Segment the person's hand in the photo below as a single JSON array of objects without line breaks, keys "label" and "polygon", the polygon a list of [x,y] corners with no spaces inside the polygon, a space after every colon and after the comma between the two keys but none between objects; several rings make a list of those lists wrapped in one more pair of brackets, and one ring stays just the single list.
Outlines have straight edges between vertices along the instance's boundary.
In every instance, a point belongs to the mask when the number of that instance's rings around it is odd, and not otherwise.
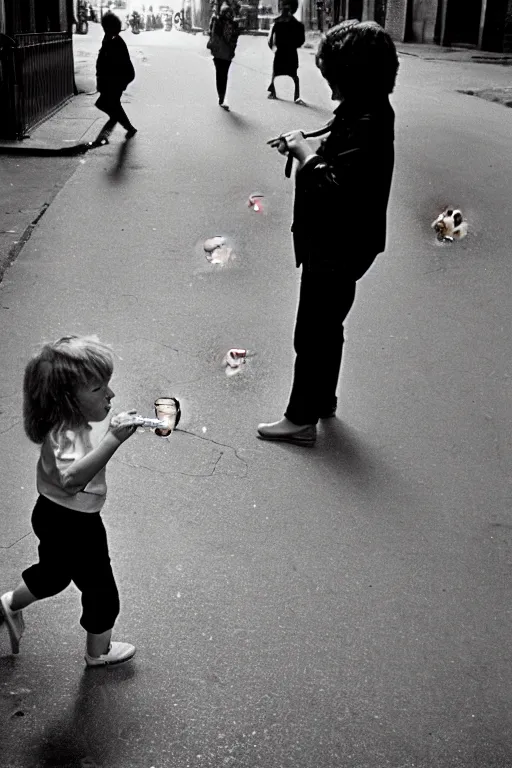
[{"label": "person's hand", "polygon": [[280,153],[284,155],[290,154],[300,160],[302,160],[312,152],[311,148],[304,136],[303,132],[299,130],[295,130],[282,134],[280,136],[267,142],[272,148],[277,148]]},{"label": "person's hand", "polygon": [[133,435],[140,423],[140,418],[137,414],[136,409],[132,409],[126,412],[123,412],[113,416],[110,422],[109,430],[112,435],[121,443]]}]

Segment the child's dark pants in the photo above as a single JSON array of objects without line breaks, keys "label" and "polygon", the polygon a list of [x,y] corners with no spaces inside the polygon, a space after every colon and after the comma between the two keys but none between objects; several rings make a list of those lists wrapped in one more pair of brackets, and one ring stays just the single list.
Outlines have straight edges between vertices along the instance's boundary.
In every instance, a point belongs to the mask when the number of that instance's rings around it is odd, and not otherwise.
[{"label": "child's dark pants", "polygon": [[82,593],[82,615],[80,623],[87,632],[100,634],[112,628],[120,611],[119,596],[110,561],[106,532],[100,513],[84,513],[62,507],[40,495],[32,512],[32,527],[40,542],[38,547],[39,561],[24,571],[22,577],[29,591],[40,600],[63,592],[72,581]]},{"label": "child's dark pants", "polygon": [[96,103],[97,107],[108,114],[109,118],[101,130],[99,136],[108,137],[112,132],[116,124],[119,122],[124,129],[129,130],[133,127],[128,117],[121,104],[121,98],[123,91],[120,89],[110,89],[101,93]]},{"label": "child's dark pants", "polygon": [[315,272],[303,271],[294,337],[294,346],[296,353],[293,384],[285,416],[296,425],[316,424],[321,415],[336,407],[336,392],[341,363],[344,340],[344,322],[355,300],[356,280],[335,272]]},{"label": "child's dark pants", "polygon": [[228,72],[230,67],[231,61],[217,58],[213,59],[216,71],[216,86],[220,104],[224,103],[227,87]]}]

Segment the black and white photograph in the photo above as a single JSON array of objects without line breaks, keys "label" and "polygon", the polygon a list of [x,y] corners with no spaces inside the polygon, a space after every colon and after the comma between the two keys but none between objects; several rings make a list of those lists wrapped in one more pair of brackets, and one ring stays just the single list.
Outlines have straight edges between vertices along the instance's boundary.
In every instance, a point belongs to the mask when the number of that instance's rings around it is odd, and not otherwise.
[{"label": "black and white photograph", "polygon": [[0,768],[512,768],[512,0],[0,0]]}]

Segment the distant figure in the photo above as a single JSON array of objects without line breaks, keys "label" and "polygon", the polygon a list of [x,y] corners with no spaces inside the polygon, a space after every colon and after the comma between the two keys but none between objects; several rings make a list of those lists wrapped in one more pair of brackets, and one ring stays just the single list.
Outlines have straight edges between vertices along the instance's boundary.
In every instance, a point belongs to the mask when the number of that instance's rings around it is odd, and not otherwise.
[{"label": "distant figure", "polygon": [[234,17],[233,10],[227,2],[223,2],[218,17],[214,16],[211,21],[210,28],[210,34],[207,46],[211,51],[216,71],[216,85],[220,107],[229,112],[229,107],[225,101],[227,87],[228,73],[232,59],[234,58],[239,34],[239,27]]},{"label": "distant figure", "polygon": [[[269,142],[283,154],[290,154],[299,162],[296,174],[292,232],[297,267],[302,266],[301,287],[294,334],[295,362],[293,382],[288,404],[283,418],[278,422],[259,424],[258,431],[259,438],[311,446],[315,443],[318,420],[335,417],[337,405],[336,393],[344,343],[344,323],[355,299],[357,281],[363,276],[386,246],[386,216],[394,165],[394,111],[388,99],[394,88],[399,64],[395,46],[389,34],[375,22],[360,22],[349,20],[330,29],[320,43],[315,62],[332,91],[332,99],[340,102],[334,113],[329,134],[316,152],[298,129],[284,134]],[[360,220],[363,208],[371,222],[362,229],[351,224]]]},{"label": "distant figure", "polygon": [[294,102],[304,104],[300,97],[300,86],[297,72],[299,64],[297,51],[305,42],[305,26],[294,17],[298,7],[298,0],[284,0],[281,15],[275,19],[269,34],[268,43],[271,51],[275,44],[276,50],[273,65],[272,79],[269,88],[268,99],[277,99],[274,83],[276,77],[285,75],[291,77],[295,85]]},{"label": "distant figure", "polygon": [[117,15],[110,12],[104,15],[101,23],[105,33],[96,64],[97,86],[100,96],[96,102],[97,108],[109,115],[109,119],[102,128],[97,138],[92,144],[98,146],[109,143],[109,138],[116,124],[120,123],[127,131],[126,138],[131,139],[137,131],[130,121],[121,104],[121,97],[128,84],[134,80],[135,73],[125,41],[119,35],[122,25]]}]

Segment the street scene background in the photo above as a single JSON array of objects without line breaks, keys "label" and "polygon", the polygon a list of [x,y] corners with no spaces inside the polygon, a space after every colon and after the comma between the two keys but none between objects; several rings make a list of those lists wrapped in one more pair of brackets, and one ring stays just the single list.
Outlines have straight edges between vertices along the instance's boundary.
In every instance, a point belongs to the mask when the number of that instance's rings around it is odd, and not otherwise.
[{"label": "street scene background", "polygon": [[[279,102],[265,98],[273,60],[263,37],[241,37],[228,84],[229,113],[219,109],[206,37],[176,32],[124,33],[137,73],[123,103],[139,134],[127,145],[119,127],[109,145],[75,158],[1,157],[2,193],[22,209],[24,196],[47,206],[0,283],[0,427],[2,498],[0,577],[5,592],[37,555],[30,523],[38,450],[23,434],[21,382],[26,361],[37,344],[70,333],[96,333],[118,353],[112,384],[117,409],[135,408],[149,417],[156,397],[172,395],[182,401],[183,421],[168,442],[146,431],[122,445],[108,468],[109,493],[104,515],[122,605],[114,637],[137,645],[135,661],[118,669],[84,670],[79,594],[74,588],[29,608],[19,657],[11,656],[6,628],[0,627],[0,755],[5,768],[36,766],[302,768],[508,768],[512,767],[510,618],[511,537],[510,230],[512,190],[512,110],[458,91],[511,85],[508,68],[403,54],[392,103],[396,113],[396,167],[388,212],[388,248],[360,283],[347,328],[337,419],[322,424],[314,450],[257,441],[256,423],[280,418],[288,397],[293,359],[292,334],[300,274],[295,268],[290,235],[293,180],[284,178],[285,159],[265,144],[286,129],[314,129],[327,122],[335,105],[308,49],[299,52],[302,106],[293,104],[293,82],[277,82]],[[79,96],[40,129],[43,142],[59,136],[62,143],[92,139],[104,119],[94,106],[94,61],[102,39],[98,24],[75,43]],[[438,243],[430,224],[447,205],[459,206],[468,222],[469,234],[461,243]],[[213,235],[226,235],[237,258],[224,267],[207,263],[202,242]],[[227,378],[221,359],[232,346],[252,352],[239,374]],[[362,199],[358,221],[339,220],[341,249],[346,229],[357,228],[362,244],[373,220]],[[248,197],[263,194],[261,213],[248,206]]]}]

